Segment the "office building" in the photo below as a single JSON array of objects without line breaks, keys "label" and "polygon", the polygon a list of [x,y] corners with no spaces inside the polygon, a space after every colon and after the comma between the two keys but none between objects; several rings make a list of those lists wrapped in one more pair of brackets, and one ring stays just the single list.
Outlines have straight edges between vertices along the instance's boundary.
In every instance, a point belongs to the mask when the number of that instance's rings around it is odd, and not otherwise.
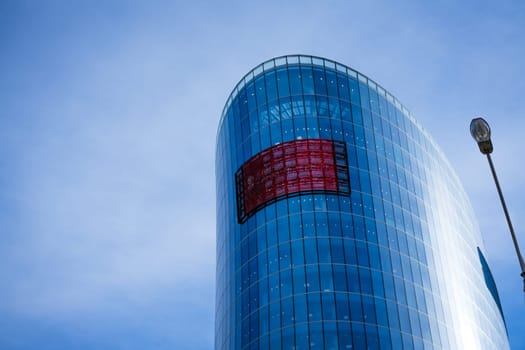
[{"label": "office building", "polygon": [[272,59],[254,68],[236,86],[227,101],[219,125],[216,154],[217,208],[217,277],[215,349],[508,349],[509,345],[497,291],[485,258],[482,238],[464,189],[439,147],[402,104],[374,81],[346,66],[324,58],[294,55]]}]

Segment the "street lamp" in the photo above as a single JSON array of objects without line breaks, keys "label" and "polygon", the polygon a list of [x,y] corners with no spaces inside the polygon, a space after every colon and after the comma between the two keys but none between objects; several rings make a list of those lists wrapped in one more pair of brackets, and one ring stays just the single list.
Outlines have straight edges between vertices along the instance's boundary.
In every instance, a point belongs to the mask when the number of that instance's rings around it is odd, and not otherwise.
[{"label": "street lamp", "polygon": [[487,122],[482,118],[480,117],[472,119],[470,126],[470,133],[477,143],[482,154],[486,154],[490,167],[497,189],[499,196],[507,221],[521,269],[521,276],[524,282],[524,292],[525,290],[525,264],[522,256],[519,247],[510,218],[499,183],[492,160],[490,155],[493,151],[493,147],[490,136],[491,136],[490,128]]}]

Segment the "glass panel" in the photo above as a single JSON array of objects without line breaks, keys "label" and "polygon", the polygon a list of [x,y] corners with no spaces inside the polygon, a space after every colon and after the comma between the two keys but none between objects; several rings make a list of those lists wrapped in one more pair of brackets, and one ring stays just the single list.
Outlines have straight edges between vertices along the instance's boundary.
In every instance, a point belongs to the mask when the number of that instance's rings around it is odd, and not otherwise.
[{"label": "glass panel", "polygon": [[283,68],[284,69],[278,69],[277,72],[277,81],[279,96],[282,97],[288,96],[290,94],[289,89],[288,78],[288,74],[287,70]]},{"label": "glass panel", "polygon": [[325,71],[326,75],[326,80],[328,95],[335,98],[338,98],[338,85],[336,76],[335,72],[329,71],[331,70],[327,70]]},{"label": "glass panel", "polygon": [[301,77],[303,90],[305,95],[311,94],[315,94],[314,83],[313,72],[311,67],[307,66],[302,66],[301,69]]},{"label": "glass panel", "polygon": [[302,82],[300,68],[298,67],[290,67],[288,70],[289,74],[291,95],[301,95],[302,93]]},{"label": "glass panel", "polygon": [[313,69],[314,77],[315,93],[323,96],[327,95],[326,82],[325,73],[324,75],[324,70],[319,68],[315,68]]},{"label": "glass panel", "polygon": [[257,100],[258,106],[263,106],[266,102],[266,93],[264,76],[260,76],[255,82],[255,89]]},{"label": "glass panel", "polygon": [[272,72],[266,73],[266,80],[265,78],[266,84],[266,91],[268,99],[269,102],[278,98],[277,88],[276,81],[276,76],[275,71],[270,71]]}]

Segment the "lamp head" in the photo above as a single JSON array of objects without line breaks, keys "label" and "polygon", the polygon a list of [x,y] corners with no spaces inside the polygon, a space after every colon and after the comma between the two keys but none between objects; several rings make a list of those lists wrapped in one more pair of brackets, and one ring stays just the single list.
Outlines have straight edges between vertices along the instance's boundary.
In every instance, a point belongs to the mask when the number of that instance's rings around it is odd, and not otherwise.
[{"label": "lamp head", "polygon": [[489,154],[493,152],[493,147],[490,136],[491,136],[491,132],[489,124],[481,117],[477,117],[472,120],[470,124],[470,131],[472,136],[477,143],[480,149],[481,153],[485,154]]}]

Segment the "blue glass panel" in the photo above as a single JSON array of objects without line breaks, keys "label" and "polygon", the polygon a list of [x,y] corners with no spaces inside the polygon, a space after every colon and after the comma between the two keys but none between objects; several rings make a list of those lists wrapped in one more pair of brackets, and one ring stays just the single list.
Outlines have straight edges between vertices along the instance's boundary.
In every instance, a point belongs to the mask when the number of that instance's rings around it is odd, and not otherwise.
[{"label": "blue glass panel", "polygon": [[259,341],[259,348],[262,349],[268,349],[269,347],[269,336],[266,334],[260,338]]},{"label": "blue glass panel", "polygon": [[[268,103],[268,115],[270,120],[270,124],[274,124],[279,122],[281,119],[281,114],[279,108],[279,100],[275,99],[269,102]],[[254,131],[253,129],[252,132]]]},{"label": "blue glass panel", "polygon": [[349,85],[347,77],[339,73],[337,73],[337,82],[339,94],[339,98],[343,100],[350,101],[349,86]]},{"label": "blue glass panel", "polygon": [[333,265],[334,286],[334,290],[344,292],[348,290],[346,280],[346,271],[344,265]]},{"label": "blue glass panel", "polygon": [[340,103],[341,114],[341,118],[343,121],[352,122],[351,107],[351,106],[348,102],[342,101]]},{"label": "blue glass panel", "polygon": [[301,212],[300,200],[294,197],[293,197],[288,200],[289,215],[290,214],[297,214]]},{"label": "blue glass panel", "polygon": [[323,265],[319,265],[320,270],[320,274],[321,290],[324,292],[329,292],[333,291],[333,285],[332,270],[331,265],[327,264],[321,264]]},{"label": "blue glass panel", "polygon": [[409,316],[408,309],[406,306],[402,305],[398,305],[398,309],[400,322],[400,326],[402,331],[408,334],[411,334],[410,318]]},{"label": "blue glass panel", "polygon": [[335,264],[344,264],[345,262],[343,247],[343,243],[341,239],[332,238],[330,241],[332,263]]},{"label": "blue glass panel", "polygon": [[294,118],[295,138],[298,139],[305,139],[307,136],[306,126],[306,122],[304,118]]},{"label": "blue glass panel", "polygon": [[238,97],[240,110],[240,116],[241,118],[245,118],[248,113],[248,102],[246,93],[246,89],[242,89],[239,93]]},{"label": "blue glass panel", "polygon": [[330,242],[328,238],[319,238],[317,241],[318,245],[318,249],[319,263],[324,263],[328,264],[331,263],[330,248]]},{"label": "blue glass panel", "polygon": [[370,88],[369,90],[370,100],[371,110],[373,113],[380,114],[379,105],[379,98],[377,93],[375,90],[375,89]]},{"label": "blue glass panel", "polygon": [[288,79],[288,73],[286,69],[278,69],[277,72],[277,78],[278,92],[280,97],[284,97],[290,95]]},{"label": "blue glass panel", "polygon": [[309,318],[310,326],[312,326],[313,322],[322,320],[321,304],[320,295],[319,293],[309,293],[307,294],[308,306]]},{"label": "blue glass panel", "polygon": [[361,105],[363,109],[367,109],[370,110],[370,98],[368,88],[369,87],[361,82],[359,82],[359,90],[361,101]]},{"label": "blue glass panel", "polygon": [[257,108],[257,104],[255,90],[255,84],[253,81],[246,85],[246,96],[248,104],[248,110],[251,111],[255,110]]},{"label": "blue glass panel", "polygon": [[341,219],[342,233],[344,237],[349,238],[353,238],[354,236],[352,217],[351,215],[346,214],[342,213],[344,214],[341,214]]},{"label": "blue glass panel", "polygon": [[[360,108],[354,105],[351,105],[351,108],[352,120],[356,126],[363,126],[363,116],[362,112]],[[357,138],[354,134],[354,138],[357,145],[364,146],[364,140],[363,133],[360,129],[359,132],[359,138]],[[350,140],[347,141],[351,141],[351,138]]]},{"label": "blue glass panel", "polygon": [[359,147],[355,147],[358,152],[362,152],[361,154],[362,156],[363,164],[366,164],[366,166],[363,166],[364,169],[367,169],[367,155],[365,150],[366,148],[365,138],[364,134],[364,130],[361,126],[354,125],[354,130],[355,144]]},{"label": "blue glass panel", "polygon": [[315,227],[314,214],[312,213],[306,213],[302,215],[303,221],[303,228],[302,233],[303,233],[305,237],[314,237],[315,235]]},{"label": "blue glass panel", "polygon": [[273,274],[278,271],[279,267],[278,260],[278,251],[277,246],[273,246],[268,249],[268,256],[269,274]]},{"label": "blue glass panel", "polygon": [[391,330],[390,333],[391,340],[392,344],[392,349],[403,349],[403,344],[402,337],[400,332]]},{"label": "blue glass panel", "polygon": [[385,295],[383,283],[382,274],[380,271],[375,270],[371,270],[372,280],[373,289],[375,297],[384,297]]},{"label": "blue glass panel", "polygon": [[259,314],[258,312],[254,312],[254,313],[250,315],[250,340],[256,339],[258,337],[259,323]]},{"label": "blue glass panel", "polygon": [[293,240],[299,238],[301,238],[303,235],[301,228],[301,216],[299,215],[294,215],[290,216],[290,238]]},{"label": "blue glass panel", "polygon": [[422,288],[418,286],[415,286],[415,290],[417,302],[417,307],[418,311],[425,313],[429,313],[428,312],[426,305],[424,292]]},{"label": "blue glass panel", "polygon": [[326,80],[328,95],[337,99],[339,97],[338,93],[337,78],[335,72],[334,72],[327,70],[325,72],[326,76]]},{"label": "blue glass panel", "polygon": [[292,252],[292,262],[294,266],[304,265],[303,243],[303,241],[301,240],[295,240],[291,242]]},{"label": "blue glass panel", "polygon": [[356,294],[353,293],[349,294],[350,309],[351,317],[352,321],[357,322],[363,322],[363,313],[362,309],[361,298],[359,294]]},{"label": "blue glass panel", "polygon": [[338,347],[337,325],[336,322],[324,322],[324,335],[325,349],[337,349]]},{"label": "blue glass panel", "polygon": [[317,114],[320,117],[329,117],[329,110],[328,99],[325,97],[321,96],[317,96],[316,100],[316,104]]},{"label": "blue glass panel", "polygon": [[383,116],[387,117],[388,115],[388,110],[387,106],[388,102],[386,100],[384,95],[382,94],[378,94],[379,98],[379,106],[380,114]]},{"label": "blue glass panel", "polygon": [[268,306],[263,306],[259,311],[259,333],[262,335],[266,334],[269,330],[269,317],[268,312],[269,314]]},{"label": "blue glass panel", "polygon": [[379,341],[378,336],[377,329],[375,326],[369,325],[367,324],[365,328],[366,329],[366,333],[367,349],[374,350],[379,350]]},{"label": "blue glass panel", "polygon": [[[328,225],[326,212],[324,210],[320,211],[317,211],[315,214],[316,229],[316,233],[318,237],[324,237],[328,236]],[[323,201],[325,205],[326,205],[326,201]],[[329,254],[329,249],[328,252]]]},{"label": "blue glass panel", "polygon": [[329,112],[330,117],[333,119],[341,119],[341,111],[339,101],[337,98],[328,98]]},{"label": "blue glass panel", "polygon": [[394,277],[394,285],[397,298],[397,299],[400,303],[407,304],[406,294],[404,284],[402,279],[397,277]]},{"label": "blue glass panel", "polygon": [[321,138],[330,139],[332,134],[330,120],[326,118],[318,118],[319,122],[319,133]]},{"label": "blue glass panel", "polygon": [[310,323],[310,349],[325,349],[324,344],[322,323],[320,322]]},{"label": "blue glass panel", "polygon": [[[300,197],[302,198],[301,204],[302,210],[303,213],[310,212],[314,210],[313,205],[313,197],[310,195],[304,195]],[[312,215],[312,219],[313,221],[313,217]],[[308,215],[310,214],[305,214]]]},{"label": "blue glass panel", "polygon": [[355,241],[352,239],[346,239],[343,241],[344,245],[345,258],[346,264],[357,265],[357,257],[355,245]]},{"label": "blue glass panel", "polygon": [[266,92],[264,76],[260,76],[255,82],[255,90],[257,101],[259,108],[263,105],[266,104]]},{"label": "blue glass panel", "polygon": [[316,240],[314,239],[304,239],[304,244],[305,260],[307,264],[317,264],[318,260],[317,253],[317,247]]},{"label": "blue glass panel", "polygon": [[278,97],[275,71],[271,71],[271,72],[266,73],[265,77],[266,87],[266,92],[268,101],[271,101],[277,99]]},{"label": "blue glass panel", "polygon": [[[304,112],[306,117],[316,117],[317,115],[316,104],[316,100],[314,96],[304,96]],[[317,123],[317,119],[315,118],[311,118],[312,122],[313,122],[312,125],[316,125]]]},{"label": "blue glass panel", "polygon": [[[330,321],[334,321],[337,319],[336,315],[335,304],[334,293],[330,293],[324,292],[321,295],[322,304],[323,312],[323,319],[326,320]],[[326,326],[326,321],[325,324]]]},{"label": "blue glass panel", "polygon": [[281,127],[279,123],[274,123],[270,125],[271,145],[275,145],[282,142],[283,140],[281,132]]},{"label": "blue glass panel", "polygon": [[281,348],[281,335],[280,331],[275,331],[277,332],[272,332],[270,335],[270,348],[273,350],[273,349],[277,349],[280,350]]},{"label": "blue glass panel", "polygon": [[287,241],[286,243],[280,244],[279,247],[279,260],[280,258],[279,266],[280,270],[287,269],[291,268],[290,247],[289,243]]},{"label": "blue glass panel", "polygon": [[411,335],[408,333],[402,333],[403,348],[406,349],[410,350],[414,349],[413,339]]},{"label": "blue glass panel", "polygon": [[383,349],[398,349],[393,347],[391,342],[389,329],[380,327],[378,328],[379,334],[379,338],[380,348]]},{"label": "blue glass panel", "polygon": [[432,335],[430,325],[430,321],[429,323],[428,317],[422,317],[420,318],[421,324],[421,331],[423,339],[428,340],[426,341],[432,342]]},{"label": "blue glass panel", "polygon": [[290,239],[289,230],[288,218],[286,217],[282,217],[277,220],[278,231],[278,238],[279,242],[285,242],[289,240]]},{"label": "blue glass panel", "polygon": [[360,266],[366,266],[366,267],[370,266],[370,262],[368,252],[367,246],[366,242],[360,240],[356,242],[357,254],[358,262]]},{"label": "blue glass panel", "polygon": [[365,331],[364,327],[362,323],[358,323],[352,322],[351,327],[352,325],[353,344],[355,349],[367,349],[366,344]]},{"label": "blue glass panel", "polygon": [[261,278],[267,275],[267,257],[265,252],[263,250],[258,256],[259,263],[258,264],[258,270],[259,278]]},{"label": "blue glass panel", "polygon": [[267,277],[263,277],[258,283],[259,293],[259,301],[260,305],[264,305],[268,303],[269,301],[269,281]]},{"label": "blue glass panel", "polygon": [[352,337],[350,324],[346,322],[338,322],[338,333],[339,345],[339,349],[351,349],[352,347]]},{"label": "blue glass panel", "polygon": [[300,68],[298,67],[290,67],[288,70],[289,75],[289,79],[291,94],[294,95],[301,95],[302,93],[302,82]]},{"label": "blue glass panel", "polygon": [[313,71],[314,75],[314,79],[315,93],[319,95],[327,95],[326,84],[326,80],[325,76],[324,71],[323,69],[317,68],[314,67]]},{"label": "blue glass panel", "polygon": [[301,267],[294,267],[293,270],[293,282],[294,294],[306,293],[306,289],[305,272],[303,266],[299,266]]},{"label": "blue glass panel", "polygon": [[301,74],[303,87],[303,91],[305,95],[312,94],[316,93],[315,92],[314,85],[314,80],[313,75],[312,68],[308,66],[302,66],[301,69]]},{"label": "blue glass panel", "polygon": [[[260,134],[261,149],[265,149],[271,146],[270,130],[268,125],[266,125],[261,127]],[[244,157],[247,158],[248,158],[248,156]],[[250,153],[247,154],[251,154],[251,151]]]},{"label": "blue glass panel", "polygon": [[294,312],[296,324],[297,323],[307,322],[308,320],[307,300],[305,294],[300,294],[302,295],[296,295],[294,298]]},{"label": "blue glass panel", "polygon": [[319,274],[317,265],[307,265],[306,268],[307,284],[307,288],[308,292],[315,292],[320,290],[319,279]]},{"label": "blue glass panel", "polygon": [[414,336],[416,337],[420,337],[422,336],[421,331],[419,320],[419,314],[415,309],[411,308],[409,308],[409,312],[411,328]]},{"label": "blue glass panel", "polygon": [[348,82],[349,82],[350,92],[350,97],[352,104],[358,105],[358,107],[361,103],[361,101],[359,91],[359,86],[357,80],[354,79],[349,77]]},{"label": "blue glass panel", "polygon": [[[286,298],[281,301],[281,311],[282,327],[285,327],[293,325],[293,319],[294,315],[293,310],[293,298],[289,297],[290,298]],[[292,338],[292,344],[293,342],[293,336]],[[284,347],[287,348],[291,348],[289,347]]]},{"label": "blue glass panel", "polygon": [[287,327],[282,329],[282,338],[281,340],[283,349],[290,349],[294,347],[294,331],[293,327]]},{"label": "blue glass panel", "polygon": [[268,248],[277,244],[277,228],[276,221],[274,220],[269,222],[268,222],[266,226],[267,238],[267,242]]},{"label": "blue glass panel", "polygon": [[309,349],[309,343],[308,326],[305,324],[297,324],[297,322],[295,326],[296,344],[296,349],[299,350],[305,350]]},{"label": "blue glass panel", "polygon": [[281,316],[281,311],[280,302],[274,302],[272,303],[271,303],[269,308],[270,322],[270,331],[273,331],[278,329],[281,328],[281,319],[280,314]]}]

